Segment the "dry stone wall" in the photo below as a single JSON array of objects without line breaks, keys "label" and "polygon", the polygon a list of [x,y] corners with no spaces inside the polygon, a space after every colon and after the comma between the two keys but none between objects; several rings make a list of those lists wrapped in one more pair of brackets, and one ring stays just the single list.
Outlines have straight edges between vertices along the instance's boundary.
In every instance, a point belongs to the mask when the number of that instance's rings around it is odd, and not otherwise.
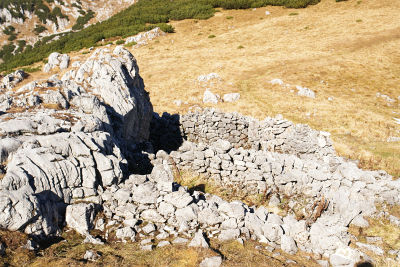
[{"label": "dry stone wall", "polygon": [[206,109],[201,111],[193,112],[184,115],[180,117],[181,132],[187,140],[195,142],[212,143],[220,139],[227,140],[235,147],[251,148],[257,150],[264,150],[297,155],[301,157],[313,157],[320,158],[334,154],[334,149],[331,142],[329,133],[325,132],[312,130],[309,126],[301,124],[295,124],[287,120],[279,118],[272,118],[268,117],[262,121],[236,113],[226,113],[213,109]]},{"label": "dry stone wall", "polygon": [[[367,197],[373,195],[392,204],[398,202],[397,190],[398,182],[392,181],[392,177],[383,171],[365,171],[358,168],[356,164],[339,157],[330,157],[329,161],[304,159],[294,155],[250,149],[235,148],[227,141],[221,139],[209,145],[198,143],[186,142],[176,151],[169,153],[180,169],[188,169],[203,175],[224,186],[236,187],[236,189],[245,190],[248,194],[264,193],[267,188],[273,188],[286,195],[304,195],[308,197],[313,197],[327,194],[332,190],[336,190],[342,187],[346,187],[350,190],[353,184],[357,185],[357,190]],[[380,186],[373,186],[379,181]]]}]

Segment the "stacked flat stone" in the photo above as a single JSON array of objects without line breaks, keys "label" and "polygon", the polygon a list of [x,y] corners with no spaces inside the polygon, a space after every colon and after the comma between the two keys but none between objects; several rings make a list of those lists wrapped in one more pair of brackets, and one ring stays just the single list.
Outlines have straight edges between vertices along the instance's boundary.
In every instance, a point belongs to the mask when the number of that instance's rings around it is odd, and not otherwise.
[{"label": "stacked flat stone", "polygon": [[252,148],[256,150],[265,150],[297,155],[303,157],[310,157],[321,158],[333,155],[335,151],[329,138],[330,134],[325,132],[312,130],[309,126],[301,124],[293,124],[292,122],[278,118],[272,118],[268,117],[262,121],[236,113],[226,113],[213,109],[208,108],[201,111],[193,112],[180,116],[181,133],[188,141],[199,142],[209,144],[221,139],[229,141],[234,147]]},{"label": "stacked flat stone", "polygon": [[200,143],[184,142],[180,148],[170,154],[179,168],[193,171],[221,185],[242,190],[249,194],[264,194],[267,188],[275,188],[283,194],[292,196],[300,195],[312,198],[329,194],[342,188],[350,191],[354,188],[368,200],[368,196],[373,196],[381,201],[386,201],[393,204],[398,202],[399,198],[397,194],[400,184],[392,179],[387,173],[380,171],[363,171],[354,164],[339,157],[331,157],[329,162],[316,159],[303,159],[294,155],[250,149],[235,148],[227,141],[221,139],[210,145]]},{"label": "stacked flat stone", "polygon": [[196,112],[186,114],[181,117],[180,121],[182,128],[182,132],[190,141],[208,143],[217,141],[219,139],[227,140],[238,147],[249,147],[247,130],[249,126],[249,123],[247,118],[236,113],[226,113],[218,112],[212,109],[206,109],[201,113]]}]

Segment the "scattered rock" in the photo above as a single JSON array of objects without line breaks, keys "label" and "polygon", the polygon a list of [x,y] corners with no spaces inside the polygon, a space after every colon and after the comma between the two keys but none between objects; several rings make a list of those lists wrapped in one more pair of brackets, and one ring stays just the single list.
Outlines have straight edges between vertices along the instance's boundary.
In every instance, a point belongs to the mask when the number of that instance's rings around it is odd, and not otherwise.
[{"label": "scattered rock", "polygon": [[91,250],[87,250],[85,253],[84,258],[85,260],[90,261],[95,261],[99,259],[100,257],[100,255],[95,251]]},{"label": "scattered rock", "polygon": [[65,221],[66,219],[67,226],[75,230],[79,233],[85,236],[89,234],[89,230],[93,229],[94,225],[93,224],[95,217],[96,213],[96,209],[95,204],[91,203],[78,203],[80,204],[68,205],[66,211],[66,216]]},{"label": "scattered rock", "polygon": [[125,227],[116,230],[115,234],[117,238],[123,240],[128,239],[132,241],[135,241],[135,238],[136,234],[134,230],[130,227]]},{"label": "scattered rock", "polygon": [[160,241],[157,246],[158,247],[162,247],[167,246],[172,244],[168,241]]},{"label": "scattered rock", "polygon": [[383,238],[378,236],[368,236],[367,235],[366,240],[368,243],[373,243],[382,242],[383,240]]},{"label": "scattered rock", "polygon": [[382,249],[379,247],[369,244],[365,244],[360,242],[356,242],[356,245],[360,248],[368,250],[372,252],[377,255],[382,256],[384,253],[383,249]]},{"label": "scattered rock", "polygon": [[200,267],[219,267],[222,263],[222,258],[220,256],[217,256],[213,257],[206,258],[200,263]]},{"label": "scattered rock", "polygon": [[376,97],[381,98],[390,103],[392,103],[396,101],[387,95],[383,94],[382,94],[378,92],[377,94],[376,92]]},{"label": "scattered rock", "polygon": [[235,102],[239,100],[240,98],[240,94],[238,93],[231,93],[227,94],[224,94],[223,97],[223,101],[226,102]]},{"label": "scattered rock", "polygon": [[25,246],[24,244],[24,248],[29,249],[27,250],[35,251],[39,249],[39,245],[34,241],[32,240],[28,240],[26,244]]},{"label": "scattered rock", "polygon": [[184,244],[188,242],[188,239],[183,238],[179,237],[175,239],[171,242],[174,244]]},{"label": "scattered rock", "polygon": [[322,267],[329,267],[330,266],[328,261],[326,260],[317,260],[317,263]]},{"label": "scattered rock", "polygon": [[297,91],[298,89],[297,95],[302,96],[304,96],[310,98],[315,98],[315,92],[308,88],[300,86],[296,86]]},{"label": "scattered rock", "polygon": [[281,249],[287,253],[292,254],[296,254],[298,249],[297,248],[296,244],[293,238],[289,236],[285,235],[282,235],[281,240]]},{"label": "scattered rock", "polygon": [[216,73],[208,73],[210,74],[202,75],[198,76],[197,81],[200,82],[209,82],[211,80],[221,80],[221,77]]},{"label": "scattered rock", "polygon": [[174,100],[173,102],[177,107],[178,105],[178,107],[182,105],[182,100]]},{"label": "scattered rock", "polygon": [[138,47],[141,46],[148,44],[148,42],[160,36],[161,36],[165,35],[165,31],[164,33],[159,27],[158,27],[146,32],[137,34],[137,35],[130,37],[129,37],[126,39],[125,44],[136,43],[136,45],[134,45]]},{"label": "scattered rock", "polygon": [[356,226],[359,227],[365,228],[369,226],[369,224],[367,220],[362,217],[364,216],[359,215],[357,216],[352,220],[351,224]]},{"label": "scattered rock", "polygon": [[141,246],[141,250],[148,251],[154,250],[153,249],[153,245],[151,244],[147,245],[145,245]]},{"label": "scattered rock", "polygon": [[276,85],[284,85],[284,82],[280,79],[274,79],[270,81],[271,84]]},{"label": "scattered rock", "polygon": [[189,242],[189,247],[195,247],[208,248],[209,246],[207,242],[204,237],[203,232],[202,230],[198,230],[194,236],[194,237],[190,243]]},{"label": "scattered rock", "polygon": [[330,256],[330,264],[334,267],[344,267],[344,266],[348,267],[352,267],[361,260],[361,256],[359,252],[349,247],[341,247],[337,249],[335,253]]},{"label": "scattered rock", "polygon": [[203,103],[216,104],[218,103],[219,99],[218,95],[214,94],[208,89],[206,89],[205,93],[204,91],[203,99]]},{"label": "scattered rock", "polygon": [[400,142],[400,137],[397,137],[391,136],[387,138],[386,142]]}]

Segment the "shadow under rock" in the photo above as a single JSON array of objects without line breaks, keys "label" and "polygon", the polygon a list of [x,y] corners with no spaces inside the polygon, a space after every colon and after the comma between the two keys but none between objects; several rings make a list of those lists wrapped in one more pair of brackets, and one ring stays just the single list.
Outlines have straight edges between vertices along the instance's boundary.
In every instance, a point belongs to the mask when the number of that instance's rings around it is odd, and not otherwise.
[{"label": "shadow under rock", "polygon": [[182,144],[184,140],[184,136],[181,131],[180,126],[180,114],[171,114],[164,112],[161,117],[156,113],[153,114],[153,118],[151,122],[150,131],[150,137],[149,139],[152,144],[154,149],[154,153],[160,150],[163,150],[169,153],[172,151],[176,151]]},{"label": "shadow under rock", "polygon": [[359,267],[374,267],[374,265],[372,263],[368,262],[360,262],[362,263],[358,263],[354,266]]},{"label": "shadow under rock", "polygon": [[41,233],[36,235],[34,234],[30,234],[29,237],[35,242],[39,245],[39,249],[45,249],[56,243],[57,243],[63,240],[63,238],[57,235],[63,230],[65,219],[65,214],[67,205],[60,197],[50,190],[47,190],[42,192],[34,194],[37,198],[39,204],[36,212],[36,216],[32,217],[27,223],[21,226],[19,230],[23,232],[26,227],[31,224],[38,220],[43,220],[40,224],[47,228],[48,234]]}]

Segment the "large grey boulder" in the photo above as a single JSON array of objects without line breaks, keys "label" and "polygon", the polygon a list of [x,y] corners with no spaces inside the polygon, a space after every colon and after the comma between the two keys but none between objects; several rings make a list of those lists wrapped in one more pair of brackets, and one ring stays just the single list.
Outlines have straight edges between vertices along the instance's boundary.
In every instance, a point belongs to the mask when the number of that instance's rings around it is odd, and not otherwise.
[{"label": "large grey boulder", "polygon": [[43,70],[45,73],[49,72],[55,68],[58,67],[62,70],[68,68],[70,60],[70,57],[66,54],[61,54],[57,52],[52,52],[54,53],[51,53],[48,59],[48,63],[46,63],[43,69]]},{"label": "large grey boulder", "polygon": [[336,250],[334,254],[331,255],[329,259],[330,263],[333,267],[352,267],[361,260],[361,254],[357,251],[349,247],[341,247]]},{"label": "large grey boulder", "polygon": [[153,109],[148,94],[144,89],[144,84],[142,79],[139,74],[139,69],[136,60],[130,52],[119,45],[115,49],[112,54],[105,49],[96,50],[92,55],[76,72],[75,81],[79,84],[85,84],[94,94],[99,95],[103,102],[108,106],[110,110],[122,124],[120,133],[125,140],[136,142],[146,141],[149,136],[149,128],[153,113]]},{"label": "large grey boulder", "polygon": [[224,102],[235,102],[239,100],[240,98],[240,94],[238,93],[230,93],[228,94],[224,94],[223,97]]},{"label": "large grey boulder", "polygon": [[204,237],[203,231],[202,230],[198,230],[194,236],[192,240],[189,244],[189,247],[195,247],[208,248],[209,246],[207,242]]},{"label": "large grey boulder", "polygon": [[219,267],[222,263],[222,258],[220,256],[216,256],[214,257],[210,257],[206,258],[200,263],[200,267]]},{"label": "large grey boulder", "polygon": [[213,93],[208,89],[204,92],[203,99],[203,103],[208,104],[217,104],[219,100],[219,99],[218,95],[217,95]]},{"label": "large grey boulder", "polygon": [[33,194],[32,188],[28,186],[24,186],[16,190],[0,190],[0,228],[15,231],[22,231],[34,237],[44,238],[45,237],[59,234],[63,223],[63,217],[60,213],[64,208],[62,203],[56,203],[52,201],[52,197],[55,197],[49,192],[43,192],[39,194]]},{"label": "large grey boulder", "polygon": [[2,138],[4,139],[0,139],[0,163],[6,162],[8,160],[8,156],[13,152],[17,150],[22,143],[22,142],[15,138]]},{"label": "large grey boulder", "polygon": [[[109,133],[100,132],[91,134],[77,133],[63,133],[50,136],[42,136],[31,139],[29,142],[25,142],[21,148],[16,151],[10,159],[7,168],[7,172],[5,176],[1,181],[1,188],[12,190],[16,190],[23,186],[30,186],[35,193],[50,191],[66,203],[70,203],[73,197],[73,188],[85,188],[87,192],[92,191],[86,195],[89,196],[96,195],[98,185],[103,184],[108,185],[111,178],[116,184],[123,179],[123,171],[120,166],[120,162],[125,160],[116,145],[111,142]],[[101,157],[97,153],[101,153]]]},{"label": "large grey boulder", "polygon": [[92,203],[78,203],[80,204],[75,204],[67,206],[65,219],[67,226],[76,231],[82,235],[88,235],[90,230],[94,227],[93,223],[96,215],[96,206]]},{"label": "large grey boulder", "polygon": [[287,253],[292,254],[296,254],[297,250],[298,250],[295,242],[293,238],[291,237],[286,235],[282,235],[281,240],[281,249]]}]

